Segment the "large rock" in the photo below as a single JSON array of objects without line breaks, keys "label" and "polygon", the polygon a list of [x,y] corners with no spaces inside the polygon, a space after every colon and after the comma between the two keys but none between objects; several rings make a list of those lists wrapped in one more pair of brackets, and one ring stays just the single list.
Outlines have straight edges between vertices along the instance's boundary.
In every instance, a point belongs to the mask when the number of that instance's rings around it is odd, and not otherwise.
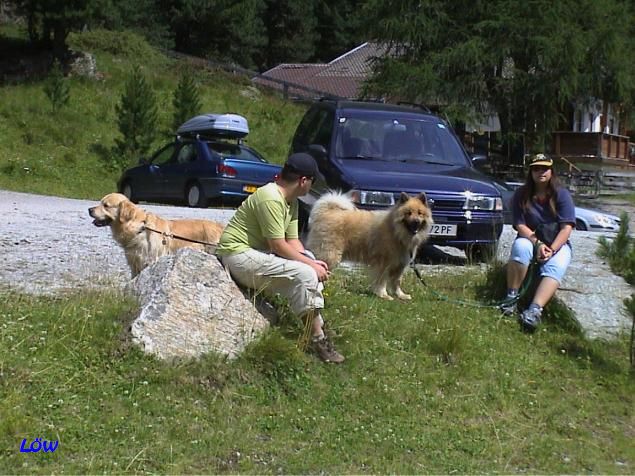
[{"label": "large rock", "polygon": [[164,359],[179,357],[197,357],[209,352],[215,352],[234,359],[269,323],[258,310],[252,301],[241,292],[215,256],[191,249],[181,249],[177,254],[163,257],[154,264],[143,270],[131,284],[133,291],[138,295],[142,310],[131,326],[133,342],[141,345],[144,351]]}]

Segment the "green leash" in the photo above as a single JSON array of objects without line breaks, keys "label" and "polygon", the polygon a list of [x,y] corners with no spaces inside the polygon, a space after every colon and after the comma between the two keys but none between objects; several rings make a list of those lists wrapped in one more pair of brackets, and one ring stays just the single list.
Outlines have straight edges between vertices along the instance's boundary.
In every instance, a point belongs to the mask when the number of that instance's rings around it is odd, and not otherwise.
[{"label": "green leash", "polygon": [[458,305],[482,308],[494,308],[500,310],[503,306],[508,305],[515,304],[519,301],[521,297],[525,295],[530,287],[533,280],[534,270],[534,265],[535,261],[531,261],[527,274],[517,295],[510,299],[507,298],[497,302],[484,303],[476,301],[453,299],[443,294],[436,291],[425,282],[419,270],[412,261],[410,265],[419,280],[437,299]]}]

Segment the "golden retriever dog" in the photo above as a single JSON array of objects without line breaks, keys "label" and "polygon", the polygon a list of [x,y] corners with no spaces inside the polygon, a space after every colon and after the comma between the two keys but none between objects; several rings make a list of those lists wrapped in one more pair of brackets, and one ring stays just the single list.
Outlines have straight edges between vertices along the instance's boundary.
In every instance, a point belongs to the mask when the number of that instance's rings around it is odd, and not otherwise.
[{"label": "golden retriever dog", "polygon": [[110,193],[102,198],[99,205],[88,209],[90,217],[94,218],[93,224],[98,227],[109,226],[114,239],[120,244],[123,249],[133,277],[137,276],[144,268],[156,261],[159,257],[176,252],[180,248],[188,247],[213,253],[225,226],[214,221],[197,219],[167,220],[146,211],[132,203],[125,195],[117,193]]},{"label": "golden retriever dog", "polygon": [[313,251],[317,259],[325,261],[330,268],[334,268],[344,259],[368,265],[370,269],[373,293],[384,299],[392,300],[391,294],[402,300],[410,300],[411,296],[403,292],[400,286],[402,274],[415,255],[419,247],[428,237],[433,220],[424,192],[413,198],[403,192],[397,203],[387,211],[358,210],[348,195],[330,192],[320,197],[313,206],[309,218],[309,234],[307,240],[307,248]]}]

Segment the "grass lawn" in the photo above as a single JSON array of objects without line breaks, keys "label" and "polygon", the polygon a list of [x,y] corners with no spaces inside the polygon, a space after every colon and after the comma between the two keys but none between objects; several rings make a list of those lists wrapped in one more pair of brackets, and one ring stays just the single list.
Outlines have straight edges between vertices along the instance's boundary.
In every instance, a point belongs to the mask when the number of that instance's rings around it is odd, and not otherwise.
[{"label": "grass lawn", "polygon": [[[411,303],[385,302],[369,294],[365,275],[338,272],[328,285],[326,317],[347,360],[342,366],[325,365],[295,349],[300,324],[287,317],[233,362],[210,356],[198,361],[168,364],[146,356],[130,344],[124,330],[137,308],[131,299],[109,291],[52,298],[23,296],[6,291],[0,297],[0,473],[567,473],[632,474],[635,470],[635,379],[629,369],[626,337],[611,343],[587,341],[553,317],[533,337],[520,333],[515,323],[500,318],[495,310],[464,307],[433,299],[409,272],[404,288],[414,293]],[[456,297],[473,299],[486,278],[471,268],[427,279],[437,290]],[[60,441],[55,453],[20,454],[22,439]]]}]

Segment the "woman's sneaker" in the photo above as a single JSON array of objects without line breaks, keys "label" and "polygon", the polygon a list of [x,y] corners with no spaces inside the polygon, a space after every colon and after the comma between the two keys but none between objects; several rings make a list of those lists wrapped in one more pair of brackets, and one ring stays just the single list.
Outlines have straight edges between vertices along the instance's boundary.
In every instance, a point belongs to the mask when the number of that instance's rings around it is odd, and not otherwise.
[{"label": "woman's sneaker", "polygon": [[537,307],[531,307],[522,312],[519,318],[519,322],[523,331],[530,333],[534,332],[541,323],[542,308],[535,306]]},{"label": "woman's sneaker", "polygon": [[325,336],[321,338],[312,337],[311,344],[311,350],[317,354],[320,359],[324,362],[329,363],[334,363],[338,364],[344,362],[345,359],[343,355],[336,351],[332,343],[328,337]]},{"label": "woman's sneaker", "polygon": [[517,300],[513,298],[511,298],[503,302],[499,307],[502,314],[506,317],[512,317],[517,315],[518,311]]}]

